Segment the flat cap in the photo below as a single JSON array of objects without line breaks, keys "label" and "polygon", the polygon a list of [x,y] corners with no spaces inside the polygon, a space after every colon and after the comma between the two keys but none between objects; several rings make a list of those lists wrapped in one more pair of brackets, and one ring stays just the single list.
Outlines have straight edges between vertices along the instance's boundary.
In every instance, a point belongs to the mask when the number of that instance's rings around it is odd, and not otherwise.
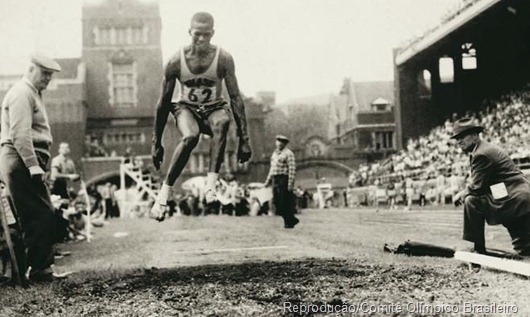
[{"label": "flat cap", "polygon": [[33,53],[31,57],[31,62],[41,67],[52,71],[59,72],[60,72],[62,68],[61,67],[56,61],[49,57],[43,54],[39,53]]},{"label": "flat cap", "polygon": [[277,135],[276,138],[276,140],[286,143],[290,142],[289,141],[289,140],[286,136],[282,135]]}]

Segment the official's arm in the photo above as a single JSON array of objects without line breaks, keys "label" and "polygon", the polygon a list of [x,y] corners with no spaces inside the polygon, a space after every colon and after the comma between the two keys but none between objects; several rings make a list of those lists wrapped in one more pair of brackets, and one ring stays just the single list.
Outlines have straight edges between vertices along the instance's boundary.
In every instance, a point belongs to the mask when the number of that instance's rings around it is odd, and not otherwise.
[{"label": "official's arm", "polygon": [[293,153],[291,152],[288,157],[288,190],[291,191],[293,190],[294,186],[295,177],[296,167],[295,158]]}]

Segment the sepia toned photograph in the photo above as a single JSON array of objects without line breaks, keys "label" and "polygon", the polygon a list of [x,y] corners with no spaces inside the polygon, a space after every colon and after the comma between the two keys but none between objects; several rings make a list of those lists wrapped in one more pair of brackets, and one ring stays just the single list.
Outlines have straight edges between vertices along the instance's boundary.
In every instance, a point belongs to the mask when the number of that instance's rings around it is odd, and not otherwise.
[{"label": "sepia toned photograph", "polygon": [[0,317],[51,316],[523,316],[530,315],[530,103],[530,2],[521,0],[4,0],[0,1],[0,287]]}]

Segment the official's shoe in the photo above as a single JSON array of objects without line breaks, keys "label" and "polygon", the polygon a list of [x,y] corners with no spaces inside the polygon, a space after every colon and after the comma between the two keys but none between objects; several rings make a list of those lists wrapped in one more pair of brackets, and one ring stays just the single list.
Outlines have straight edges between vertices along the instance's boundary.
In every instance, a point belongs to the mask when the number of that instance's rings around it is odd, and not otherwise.
[{"label": "official's shoe", "polygon": [[23,276],[21,280],[19,285],[14,279],[7,277],[3,276],[0,280],[0,288],[3,287],[15,287],[20,286],[23,288],[28,288],[30,287],[30,283],[29,280],[24,277]]},{"label": "official's shoe", "polygon": [[31,283],[45,283],[52,282],[60,280],[63,280],[68,276],[64,274],[60,274],[50,273],[48,274],[41,274],[33,276],[30,276],[30,279],[29,279]]},{"label": "official's shoe", "polygon": [[56,250],[55,253],[55,255],[69,256],[73,253],[72,252],[68,251],[62,251]]},{"label": "official's shoe", "polygon": [[292,229],[293,228],[299,223],[299,219],[295,217],[294,216],[294,220],[291,222],[285,225],[284,228],[288,229]]},{"label": "official's shoe", "polygon": [[66,279],[68,275],[72,274],[72,272],[65,272],[61,273],[53,271],[54,270],[47,270],[34,274],[30,274],[29,277],[29,281],[33,283],[43,283],[57,281]]},{"label": "official's shoe", "polygon": [[62,251],[56,250],[54,254],[54,258],[55,260],[62,259],[64,257],[72,255],[70,251]]}]

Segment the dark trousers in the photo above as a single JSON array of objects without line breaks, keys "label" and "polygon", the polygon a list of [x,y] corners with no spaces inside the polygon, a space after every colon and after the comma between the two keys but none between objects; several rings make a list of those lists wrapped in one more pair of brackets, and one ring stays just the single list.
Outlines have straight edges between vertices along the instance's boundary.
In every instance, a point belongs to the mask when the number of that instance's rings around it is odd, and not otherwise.
[{"label": "dark trousers", "polygon": [[292,192],[288,190],[288,175],[275,175],[272,180],[273,198],[273,202],[277,213],[283,217],[285,225],[291,225],[296,219],[294,215],[295,212],[293,194]]},{"label": "dark trousers", "polygon": [[[27,258],[25,262],[32,268],[31,274],[37,274],[49,271],[54,259],[53,243],[54,237],[54,209],[51,202],[48,188],[43,181],[31,178],[29,171],[18,153],[13,147],[3,146],[0,152],[0,171],[13,204],[14,210],[19,218],[23,234],[23,238],[27,248]],[[48,158],[38,152],[40,166],[45,170]]]},{"label": "dark trousers", "polygon": [[[485,227],[486,219],[485,215],[481,210],[486,207],[482,206],[483,201],[479,197],[469,196],[465,198],[464,209],[464,228],[463,239],[475,243],[476,246],[485,247]],[[514,250],[521,255],[530,255],[530,214],[527,214],[503,224],[507,229],[511,237]]]}]

